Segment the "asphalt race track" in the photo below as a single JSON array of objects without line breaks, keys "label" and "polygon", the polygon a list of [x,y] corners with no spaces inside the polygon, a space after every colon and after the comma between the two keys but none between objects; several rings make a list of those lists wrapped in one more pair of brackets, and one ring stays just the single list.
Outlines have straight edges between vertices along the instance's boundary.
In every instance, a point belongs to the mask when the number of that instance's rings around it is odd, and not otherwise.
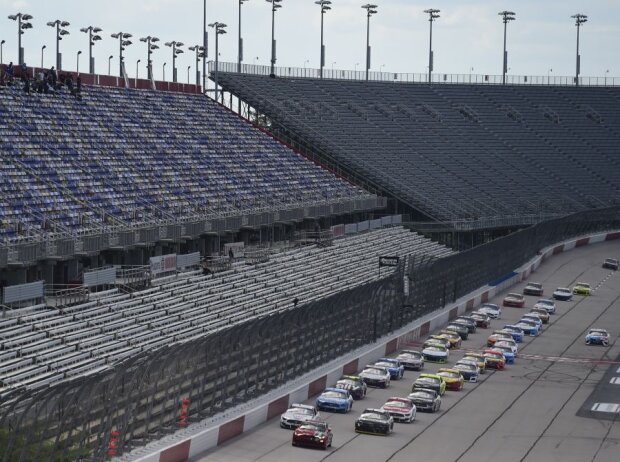
[{"label": "asphalt race track", "polygon": [[[620,243],[616,241],[581,247],[548,259],[530,279],[543,283],[546,298],[559,286],[571,286],[578,281],[589,282],[595,290],[590,297],[575,296],[571,302],[556,302],[557,311],[539,337],[527,337],[519,346],[519,354],[514,365],[508,365],[504,371],[486,373],[478,384],[466,383],[463,392],[446,391],[439,414],[419,413],[412,424],[396,423],[394,433],[387,437],[355,434],[353,421],[365,407],[379,407],[391,396],[406,396],[418,372],[406,371],[403,381],[393,381],[389,390],[370,389],[366,398],[355,402],[350,414],[321,413],[334,429],[333,447],[325,451],[291,447],[292,432],[280,428],[276,418],[193,460],[214,462],[371,461],[409,462],[413,460],[429,462],[540,461],[584,462],[620,460],[620,404],[620,384],[609,383],[615,377],[620,377],[620,271],[615,273],[600,267],[605,257],[620,258]],[[520,308],[502,308],[502,319],[493,321],[491,329],[480,329],[463,343],[463,349],[481,350],[491,330],[518,319],[525,310]],[[587,329],[593,326],[605,328],[611,333],[610,347],[586,346],[583,340]],[[448,364],[453,364],[464,352],[452,351]],[[435,371],[441,366],[427,362],[425,372]],[[525,308],[531,307],[537,298],[528,296]],[[510,290],[521,292],[523,283]],[[501,297],[490,301],[501,305]]]}]

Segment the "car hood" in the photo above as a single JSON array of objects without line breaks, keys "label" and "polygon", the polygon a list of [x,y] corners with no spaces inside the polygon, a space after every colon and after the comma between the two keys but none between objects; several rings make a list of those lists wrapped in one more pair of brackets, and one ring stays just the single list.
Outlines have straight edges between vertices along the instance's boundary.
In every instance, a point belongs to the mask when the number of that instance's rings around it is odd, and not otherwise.
[{"label": "car hood", "polygon": [[286,419],[291,419],[303,421],[311,419],[315,417],[307,414],[306,414],[288,411],[289,412],[284,413],[282,417]]},{"label": "car hood", "polygon": [[393,406],[383,406],[382,408],[386,411],[390,412],[394,412],[407,413],[412,411],[412,408],[405,408]]},{"label": "car hood", "polygon": [[295,435],[299,437],[299,436],[304,437],[320,437],[324,435],[325,433],[311,429],[301,428],[301,427],[296,430],[295,431]]}]

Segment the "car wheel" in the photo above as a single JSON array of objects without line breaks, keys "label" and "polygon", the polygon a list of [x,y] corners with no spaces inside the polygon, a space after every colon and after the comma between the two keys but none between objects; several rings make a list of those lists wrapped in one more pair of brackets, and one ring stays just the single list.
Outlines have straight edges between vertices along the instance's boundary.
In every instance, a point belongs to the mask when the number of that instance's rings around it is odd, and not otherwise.
[{"label": "car wheel", "polygon": [[603,346],[607,347],[608,345],[608,341],[603,341],[602,344]]},{"label": "car wheel", "polygon": [[297,446],[296,442],[294,441],[292,441],[292,446]]}]

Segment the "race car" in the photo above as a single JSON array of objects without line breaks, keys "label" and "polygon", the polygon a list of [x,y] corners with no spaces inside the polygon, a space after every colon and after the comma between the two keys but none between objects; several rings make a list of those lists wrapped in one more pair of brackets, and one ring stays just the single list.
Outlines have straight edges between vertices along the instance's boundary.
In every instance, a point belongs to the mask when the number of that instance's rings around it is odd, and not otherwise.
[{"label": "race car", "polygon": [[486,371],[486,359],[482,353],[474,352],[468,352],[462,357],[461,361],[465,359],[470,359],[474,360],[477,364],[479,368],[481,374],[484,374]]},{"label": "race car", "polygon": [[540,299],[534,304],[533,308],[538,309],[545,309],[549,314],[553,314],[556,312],[556,308],[555,303],[553,300],[549,299]]},{"label": "race car", "polygon": [[585,343],[588,345],[595,344],[599,344],[604,346],[608,346],[609,342],[609,333],[605,329],[593,328],[589,330],[589,331],[585,338]]},{"label": "race car", "polygon": [[467,340],[469,335],[469,331],[467,327],[461,324],[457,323],[450,322],[444,329],[444,330],[448,330],[456,332],[461,338],[463,340]]},{"label": "race car", "polygon": [[487,339],[487,346],[492,347],[498,340],[503,339],[513,339],[512,334],[510,331],[502,330],[495,330]]},{"label": "race car", "polygon": [[422,353],[418,351],[414,350],[402,350],[400,354],[397,357],[401,362],[406,369],[413,370],[420,370],[424,368],[424,359]]},{"label": "race car", "polygon": [[[432,339],[437,340],[441,342],[448,348],[452,348],[452,343],[450,336],[451,335],[440,333],[439,334],[435,334],[430,337],[430,339]],[[454,334],[454,332],[451,333]]]},{"label": "race car", "polygon": [[577,282],[575,286],[574,286],[572,290],[573,294],[578,295],[591,295],[591,289],[590,284],[582,282]]},{"label": "race car", "polygon": [[338,388],[326,388],[320,396],[316,400],[315,404],[317,409],[330,411],[347,413],[352,409],[353,403],[353,399],[350,393],[346,390]]},{"label": "race car", "polygon": [[487,367],[492,368],[498,370],[504,370],[506,362],[502,352],[492,349],[486,349],[483,353],[487,363]]},{"label": "race car", "polygon": [[417,410],[415,405],[410,398],[396,397],[390,397],[384,405],[380,409],[389,413],[396,422],[412,423],[415,419]]},{"label": "race car", "polygon": [[445,346],[439,345],[432,345],[427,347],[422,350],[422,354],[425,361],[444,363],[447,362],[449,355],[449,350]]},{"label": "race car", "polygon": [[497,342],[497,344],[493,346],[492,350],[498,351],[503,355],[505,362],[505,364],[514,364],[515,359],[515,355],[511,348],[505,344],[501,344],[504,342]]},{"label": "race car", "polygon": [[548,324],[550,320],[550,316],[548,312],[543,308],[532,308],[528,314],[534,314],[538,316],[541,320],[543,324]]},{"label": "race car", "polygon": [[514,326],[522,329],[525,335],[534,336],[539,335],[539,329],[538,325],[534,322],[529,320],[522,319],[517,322]]},{"label": "race car", "polygon": [[314,406],[296,403],[293,403],[285,413],[280,417],[280,428],[293,429],[307,422],[316,420],[320,418],[319,411]]},{"label": "race car", "polygon": [[573,296],[571,289],[564,287],[559,287],[553,293],[553,299],[557,300],[566,301],[570,301],[572,298],[572,294]]},{"label": "race car", "polygon": [[479,312],[487,314],[491,319],[497,319],[501,318],[501,309],[497,304],[485,303],[476,311]]},{"label": "race car", "polygon": [[438,333],[441,335],[445,335],[448,339],[450,342],[450,348],[460,348],[462,344],[462,340],[459,334],[453,330],[443,329]]},{"label": "race car", "polygon": [[425,388],[435,390],[441,397],[445,392],[446,388],[446,384],[442,377],[436,374],[423,373],[415,380],[412,386],[412,392],[413,392],[420,388]]},{"label": "race car", "polygon": [[514,325],[506,324],[503,328],[504,331],[508,331],[512,333],[512,337],[515,341],[515,342],[519,343],[523,342],[524,335],[524,331],[521,328]]},{"label": "race car", "polygon": [[422,388],[417,388],[412,391],[407,397],[412,400],[416,407],[416,410],[429,412],[433,413],[438,411],[441,406],[441,398],[435,390]]},{"label": "race car", "polygon": [[360,433],[373,434],[388,435],[393,431],[394,421],[391,415],[386,411],[379,409],[367,408],[362,413],[359,418],[356,419],[355,424],[355,432]]},{"label": "race car", "polygon": [[386,367],[390,375],[390,379],[397,380],[402,378],[404,374],[405,369],[398,359],[394,358],[381,358],[374,364],[377,366]]},{"label": "race car", "polygon": [[359,375],[362,379],[368,386],[386,388],[390,387],[390,381],[391,377],[389,372],[386,368],[372,365],[370,365],[365,367]]},{"label": "race car", "polygon": [[610,269],[616,271],[620,268],[620,263],[618,259],[608,258],[606,258],[603,263],[602,267],[606,269]]},{"label": "race car", "polygon": [[490,326],[491,319],[487,314],[480,312],[472,312],[471,317],[476,323],[476,326],[482,328],[489,328]]},{"label": "race car", "polygon": [[433,335],[424,342],[422,347],[423,349],[428,347],[437,345],[447,347],[445,348],[450,348],[450,340],[444,337],[440,338],[437,338],[437,336]]},{"label": "race car", "polygon": [[504,346],[508,346],[515,355],[517,355],[519,350],[517,342],[515,342],[512,338],[510,339],[500,339],[496,342],[494,346],[498,345],[499,344],[503,344]]},{"label": "race car", "polygon": [[523,294],[525,295],[529,295],[542,296],[543,294],[543,285],[539,283],[535,282],[528,282],[524,288],[523,290]]},{"label": "race car", "polygon": [[475,321],[468,317],[460,316],[449,322],[452,324],[458,324],[462,325],[466,327],[468,331],[468,333],[475,333],[477,329]]},{"label": "race car", "polygon": [[459,371],[465,381],[472,382],[477,382],[479,378],[480,370],[475,360],[465,359],[461,359],[455,364],[453,368]]},{"label": "race car", "polygon": [[332,445],[333,435],[331,428],[326,422],[318,421],[309,421],[295,429],[293,433],[292,442],[292,446],[298,446],[317,447],[322,449],[326,449]]},{"label": "race car", "polygon": [[446,383],[446,387],[448,390],[459,391],[463,389],[464,383],[464,379],[459,370],[451,368],[440,368],[437,373],[437,375],[441,376]]},{"label": "race car", "polygon": [[537,315],[533,313],[529,313],[522,316],[521,320],[524,320],[534,322],[539,328],[539,330],[542,330],[543,324],[543,322],[541,318]]},{"label": "race car", "polygon": [[367,392],[367,386],[360,376],[347,375],[343,375],[341,379],[337,381],[335,387],[349,391],[353,399],[357,400],[361,399],[365,397]]},{"label": "race car", "polygon": [[509,293],[508,295],[504,297],[503,302],[503,306],[516,307],[522,308],[525,304],[525,299],[523,295],[521,294],[513,293]]}]

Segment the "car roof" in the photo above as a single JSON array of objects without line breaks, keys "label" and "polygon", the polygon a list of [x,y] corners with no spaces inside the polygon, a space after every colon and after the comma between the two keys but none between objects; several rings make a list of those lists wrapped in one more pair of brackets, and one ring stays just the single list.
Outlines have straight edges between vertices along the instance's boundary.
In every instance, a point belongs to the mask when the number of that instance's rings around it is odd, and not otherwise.
[{"label": "car roof", "polygon": [[351,380],[360,381],[362,380],[359,376],[355,375],[343,375],[340,380],[344,380],[347,379]]},{"label": "car roof", "polygon": [[438,374],[440,372],[445,372],[456,373],[460,374],[460,371],[456,370],[458,369],[448,368],[441,368],[438,370]]},{"label": "car roof", "polygon": [[324,389],[323,393],[328,392],[349,393],[347,392],[349,391],[339,388],[329,387]]},{"label": "car roof", "polygon": [[386,403],[390,401],[398,401],[402,402],[411,403],[411,402],[410,398],[404,397],[391,397],[386,400]]},{"label": "car roof", "polygon": [[419,376],[419,378],[431,378],[440,379],[441,377],[436,374],[430,373],[421,373]]},{"label": "car roof", "polygon": [[309,405],[298,403],[292,403],[290,407],[291,408],[300,408],[312,410],[315,410],[315,407],[311,405]]},{"label": "car roof", "polygon": [[412,354],[421,355],[421,352],[420,352],[416,350],[402,350],[400,354]]}]

